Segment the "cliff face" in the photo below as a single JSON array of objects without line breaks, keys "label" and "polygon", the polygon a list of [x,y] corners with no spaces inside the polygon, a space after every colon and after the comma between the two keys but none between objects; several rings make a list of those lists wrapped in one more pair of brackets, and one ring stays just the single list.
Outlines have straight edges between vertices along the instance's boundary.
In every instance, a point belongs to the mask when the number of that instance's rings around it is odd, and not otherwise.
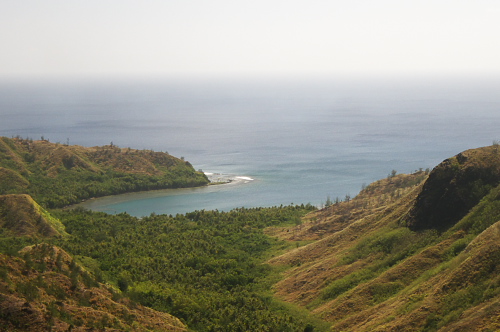
[{"label": "cliff face", "polygon": [[430,174],[415,202],[414,206],[409,213],[407,219],[407,225],[412,229],[416,230],[433,228],[442,230],[446,229],[456,223],[492,189],[500,183],[500,152],[496,146],[470,150],[461,153],[452,158],[446,160],[436,167]]}]

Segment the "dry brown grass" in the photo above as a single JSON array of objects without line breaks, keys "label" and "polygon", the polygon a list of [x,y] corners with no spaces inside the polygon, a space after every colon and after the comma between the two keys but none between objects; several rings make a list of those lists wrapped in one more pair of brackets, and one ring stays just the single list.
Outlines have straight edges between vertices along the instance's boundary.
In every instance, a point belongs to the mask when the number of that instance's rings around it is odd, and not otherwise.
[{"label": "dry brown grass", "polygon": [[0,139],[0,151],[16,165],[16,169],[23,173],[29,172],[26,166],[26,162],[21,156],[23,155],[39,164],[41,168],[47,170],[48,174],[54,177],[60,172],[61,168],[79,168],[89,170],[95,172],[101,172],[103,168],[112,168],[118,172],[151,175],[157,175],[162,173],[162,168],[167,168],[183,161],[166,153],[147,150],[139,150],[128,148],[120,148],[113,145],[109,145],[97,147],[85,147],[77,145],[69,145],[57,143],[53,143],[46,140],[9,139],[4,137]]},{"label": "dry brown grass", "polygon": [[[186,331],[185,326],[176,318],[166,313],[159,312],[131,302],[126,298],[115,297],[110,288],[101,284],[87,285],[82,280],[81,274],[86,272],[81,266],[75,265],[72,258],[60,248],[43,244],[24,248],[21,252],[22,257],[29,257],[31,266],[27,264],[26,258],[10,257],[0,254],[0,263],[4,268],[0,286],[0,329],[5,330],[28,331],[87,331],[92,330],[121,331],[125,330],[136,331]],[[75,279],[74,273],[78,270],[81,276]],[[43,263],[43,270],[38,266]]]},{"label": "dry brown grass", "polygon": [[418,172],[413,174],[401,174],[374,182],[361,191],[358,195],[348,202],[344,201],[310,213],[304,218],[302,224],[292,228],[288,227],[277,227],[269,228],[266,233],[284,240],[300,241],[307,240],[318,240],[340,231],[355,222],[368,217],[373,216],[386,210],[388,206],[403,201],[408,194],[417,190],[426,177],[426,172]]},{"label": "dry brown grass", "polygon": [[11,232],[13,235],[20,236],[42,237],[61,236],[66,235],[63,225],[59,221],[54,219],[47,213],[28,195],[16,195],[0,195],[0,227]]},{"label": "dry brown grass", "polygon": [[[349,265],[337,266],[343,257],[364,237],[392,223],[408,210],[413,198],[418,194],[420,188],[418,185],[405,188],[405,197],[396,202],[385,188],[393,183],[388,178],[372,185],[371,189],[379,196],[370,196],[363,194],[349,202],[344,202],[307,215],[305,223],[289,230],[283,229],[278,233],[275,228],[269,232],[287,240],[310,239],[318,234],[315,226],[322,225],[325,231],[319,240],[271,259],[269,263],[277,265],[290,265],[293,267],[285,273],[283,279],[275,285],[276,294],[282,299],[303,305],[308,305],[318,299],[321,295],[322,290],[333,280],[339,279],[370,264],[376,257],[370,256]],[[369,202],[382,200],[386,205],[380,206]],[[349,214],[349,218],[343,220],[339,211]],[[401,175],[398,177],[411,177],[408,175]]]},{"label": "dry brown grass", "polygon": [[[316,240],[308,245],[291,250],[270,260],[271,264],[290,267],[283,274],[282,280],[275,285],[275,294],[282,299],[305,307],[333,324],[332,331],[497,331],[500,326],[500,269],[497,264],[500,259],[500,222],[486,229],[472,241],[474,235],[458,227],[444,233],[430,230],[413,231],[405,227],[406,219],[422,191],[422,185],[404,186],[401,178],[386,178],[371,185],[349,202],[343,202],[310,214],[304,220],[304,224],[291,228],[270,229],[268,233],[288,241]],[[459,159],[464,172],[474,172],[471,167],[496,171],[500,162],[497,151],[491,147],[468,151],[451,159]],[[496,212],[499,208],[485,201],[478,213],[484,210],[486,215]],[[492,195],[490,199],[494,205],[497,196]]]}]

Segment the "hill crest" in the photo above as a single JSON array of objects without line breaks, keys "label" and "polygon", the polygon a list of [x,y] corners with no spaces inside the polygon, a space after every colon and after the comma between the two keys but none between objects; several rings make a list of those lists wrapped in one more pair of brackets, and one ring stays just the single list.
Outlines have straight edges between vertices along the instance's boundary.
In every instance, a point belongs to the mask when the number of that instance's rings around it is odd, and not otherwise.
[{"label": "hill crest", "polygon": [[0,228],[7,231],[16,236],[44,237],[63,236],[67,235],[61,222],[52,216],[35,202],[29,195],[13,195],[0,195]]},{"label": "hill crest", "polygon": [[433,228],[443,230],[449,228],[466,215],[468,211],[478,203],[489,191],[500,183],[500,152],[497,145],[477,149],[473,149],[462,152],[451,158],[445,160],[433,169],[423,187],[421,192],[417,198],[414,206],[405,218],[408,226],[413,230]]},{"label": "hill crest", "polygon": [[113,145],[89,148],[76,145],[68,145],[50,142],[46,140],[35,141],[30,139],[0,137],[0,175],[2,179],[0,186],[0,194],[29,194],[44,207],[61,207],[79,202],[90,198],[136,191],[199,186],[207,185],[209,181],[203,172],[195,171],[190,163],[163,152],[155,152],[151,150],[138,150],[127,148],[120,148]]}]

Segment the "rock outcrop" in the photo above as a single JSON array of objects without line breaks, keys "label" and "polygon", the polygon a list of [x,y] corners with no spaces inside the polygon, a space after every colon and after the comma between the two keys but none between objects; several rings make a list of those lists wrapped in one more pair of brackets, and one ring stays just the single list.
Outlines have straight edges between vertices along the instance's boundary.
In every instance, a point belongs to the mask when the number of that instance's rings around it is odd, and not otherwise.
[{"label": "rock outcrop", "polygon": [[470,209],[478,203],[489,191],[500,183],[500,152],[496,146],[468,150],[444,161],[433,169],[423,187],[406,219],[407,226],[414,230],[431,229],[445,230],[457,222],[468,213]]}]

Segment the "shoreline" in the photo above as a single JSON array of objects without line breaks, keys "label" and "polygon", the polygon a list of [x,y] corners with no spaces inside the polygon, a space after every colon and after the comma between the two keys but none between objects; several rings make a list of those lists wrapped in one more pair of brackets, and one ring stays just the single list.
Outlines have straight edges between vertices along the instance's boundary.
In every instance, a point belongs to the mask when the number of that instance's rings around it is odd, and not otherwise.
[{"label": "shoreline", "polygon": [[[209,192],[228,186],[233,186],[247,184],[255,181],[255,179],[247,176],[234,175],[218,173],[205,173],[210,181],[207,185],[194,187],[157,189],[141,191],[129,192],[120,194],[89,198],[78,203],[66,206],[62,209],[72,209],[80,207],[91,210],[98,211],[100,206],[120,203],[124,203],[128,201],[142,200],[167,196],[172,196],[183,195],[206,191]],[[93,209],[92,205],[97,205]]]},{"label": "shoreline", "polygon": [[239,183],[243,182],[244,183],[248,183],[255,180],[255,179],[248,176],[237,175],[233,175],[220,173],[215,173],[205,172],[204,174],[206,175],[210,182],[207,186],[223,184]]}]

